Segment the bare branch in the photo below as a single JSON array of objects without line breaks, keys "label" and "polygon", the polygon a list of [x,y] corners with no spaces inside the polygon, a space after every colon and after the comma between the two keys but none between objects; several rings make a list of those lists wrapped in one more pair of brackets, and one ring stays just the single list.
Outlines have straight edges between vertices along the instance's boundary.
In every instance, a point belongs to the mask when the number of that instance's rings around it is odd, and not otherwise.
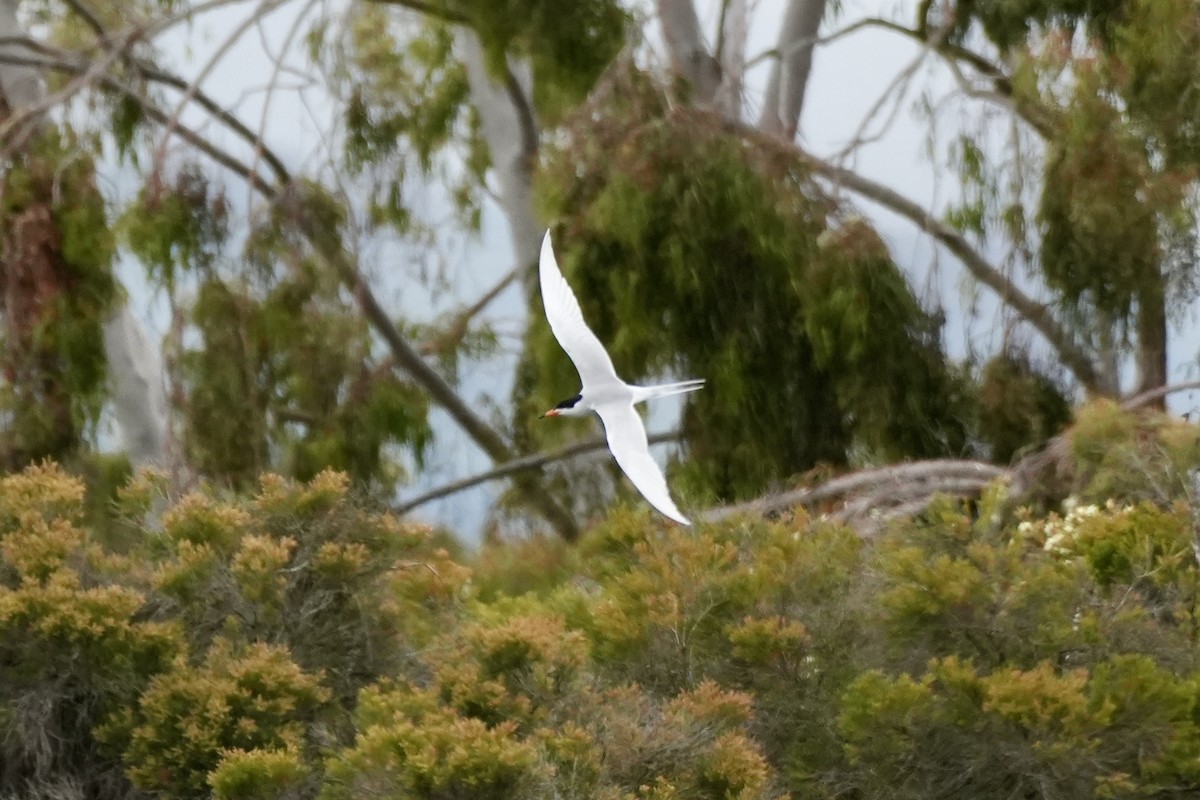
[{"label": "bare branch", "polygon": [[1171,394],[1186,391],[1200,389],[1200,380],[1157,387],[1135,395],[1122,401],[1122,408],[1127,411],[1136,410],[1159,400]]},{"label": "bare branch", "polygon": [[890,189],[844,168],[829,163],[809,154],[802,154],[802,158],[815,173],[882,205],[909,220],[932,236],[957,257],[972,276],[995,292],[1001,300],[1043,335],[1066,365],[1089,393],[1099,395],[1112,394],[1111,377],[1099,375],[1092,359],[1058,322],[1048,308],[1030,297],[998,269],[990,263],[959,233],[910,200]]},{"label": "bare branch", "polygon": [[[859,147],[878,141],[884,136],[901,111],[910,84],[917,71],[925,61],[928,51],[923,48],[910,62],[906,67],[899,71],[862,118],[854,133],[840,150],[832,156],[831,161],[841,161]],[[891,110],[885,122],[872,135],[867,135],[866,130],[888,102],[892,97]]]},{"label": "bare branch", "polygon": [[84,22],[95,34],[102,41],[107,39],[107,33],[102,24],[89,7],[81,0],[65,0],[67,6],[79,16]]},{"label": "bare branch", "polygon": [[810,505],[854,494],[865,489],[871,489],[871,497],[890,491],[911,497],[912,486],[919,486],[930,495],[939,493],[941,486],[960,487],[966,483],[982,485],[1008,476],[1008,471],[984,462],[947,459],[939,459],[868,469],[838,477],[814,487],[806,487],[764,497],[752,501],[710,509],[701,516],[706,522],[715,522],[742,514],[761,515],[779,512],[800,505]]},{"label": "bare branch", "polygon": [[[432,400],[444,410],[494,462],[506,462],[516,458],[516,454],[500,434],[483,420],[459,395],[455,389],[423,359],[396,327],[348,256],[339,239],[317,226],[295,194],[281,196],[281,202],[289,203],[293,221],[320,257],[352,294],[366,319],[387,344],[395,363],[428,392]],[[517,481],[517,487],[531,504],[564,539],[572,541],[578,537],[578,528],[573,518],[533,481],[522,479]]]},{"label": "bare branch", "polygon": [[[427,503],[521,471],[539,469],[548,464],[569,459],[582,454],[608,448],[607,440],[601,437],[572,444],[550,452],[534,454],[505,462],[490,470],[449,483],[406,500],[394,508],[395,513],[403,514]],[[682,438],[682,432],[675,432],[648,436],[650,445],[678,441]]]},{"label": "bare branch", "polygon": [[167,122],[153,160],[159,164],[163,159],[168,142],[179,121],[179,117],[188,104],[198,93],[202,82],[221,60],[233,45],[252,27],[264,17],[284,3],[287,0],[262,0],[255,12],[233,30],[213,53],[205,65],[192,80]]},{"label": "bare branch", "polygon": [[[865,27],[875,27],[894,32],[928,46],[941,56],[958,84],[968,95],[1000,104],[1009,109],[1036,131],[1044,138],[1049,138],[1053,133],[1054,120],[1046,108],[1037,106],[1027,98],[1017,97],[1010,76],[1000,67],[981,54],[948,39],[945,27],[931,36],[924,24],[919,29],[913,29],[889,20],[878,18],[866,18],[846,27],[838,35],[844,35]],[[971,86],[970,82],[960,69],[959,64],[965,64],[974,70],[992,85],[992,92]]]},{"label": "bare branch", "polygon": [[[278,84],[279,75],[283,69],[283,55],[274,61],[266,95],[263,101],[258,128],[255,134],[254,147],[254,161],[251,166],[257,168],[258,159],[265,157],[283,182],[287,182],[286,172],[266,147],[263,137],[266,129],[269,113]],[[308,0],[307,4],[295,17],[281,45],[281,53],[286,53],[299,32],[300,26],[319,0]],[[264,41],[264,52],[269,50]],[[197,95],[203,94],[197,90]],[[237,123],[242,123],[234,118]]]},{"label": "bare branch", "polygon": [[521,276],[527,269],[523,266],[518,266],[509,271],[505,276],[486,292],[475,302],[455,315],[440,334],[421,346],[420,351],[424,356],[442,352],[461,341],[466,334],[471,321],[486,309],[498,296]]},{"label": "bare branch", "polygon": [[[89,63],[30,39],[7,37],[1,44],[18,44],[43,55],[21,55],[0,50],[0,64],[11,64],[83,75],[87,70]],[[198,90],[193,98],[195,102],[206,110],[238,137],[251,144],[259,141],[259,137],[234,115],[222,108],[210,96]],[[96,76],[96,81],[105,88],[135,100],[156,123],[164,124],[169,117],[155,106],[151,105],[141,92],[111,76]],[[144,60],[131,59],[129,63],[142,79],[185,91],[189,85],[184,79],[167,72]],[[278,156],[260,143],[261,154],[280,183],[287,183],[292,178]],[[196,144],[194,136],[182,136],[191,144]],[[227,155],[217,160],[230,167]],[[233,170],[239,174],[243,174],[240,169]]]}]

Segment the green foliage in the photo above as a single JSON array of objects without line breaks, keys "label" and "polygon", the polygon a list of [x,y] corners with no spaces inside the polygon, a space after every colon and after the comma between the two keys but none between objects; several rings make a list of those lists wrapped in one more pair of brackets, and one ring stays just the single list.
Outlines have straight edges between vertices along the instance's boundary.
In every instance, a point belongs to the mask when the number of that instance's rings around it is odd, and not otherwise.
[{"label": "green foliage", "polygon": [[1200,43],[1200,18],[1193,3],[1183,0],[1129,0],[1120,25],[1112,30],[1112,50],[1120,66],[1113,76],[1132,116],[1152,147],[1163,153],[1171,165],[1200,164],[1200,135],[1194,123],[1200,109],[1194,88],[1200,80],[1200,69],[1194,56]]},{"label": "green foliage", "polygon": [[990,458],[997,463],[1009,463],[1025,449],[1042,444],[1062,430],[1071,419],[1071,405],[1055,383],[1033,367],[1026,356],[1004,353],[990,360],[982,369],[976,394],[978,406],[978,434],[991,449]]},{"label": "green foliage", "polygon": [[[373,512],[349,495],[347,477],[326,473],[306,485],[266,477],[257,495],[232,502],[194,494],[165,509],[155,509],[155,480],[141,475],[122,491],[110,516],[87,516],[83,484],[54,467],[38,467],[0,479],[0,764],[0,794],[50,792],[65,781],[100,799],[134,797],[130,783],[171,796],[312,797],[320,771],[312,746],[316,728],[335,742],[348,735],[349,713],[359,688],[405,667],[414,651],[430,640],[458,599],[467,573],[432,545],[428,531]],[[99,526],[120,526],[120,536]]]},{"label": "green foliage", "polygon": [[1085,502],[1102,504],[1114,497],[1151,501],[1164,506],[1172,502],[1189,483],[1188,473],[1200,460],[1200,434],[1195,427],[1158,413],[1127,414],[1113,401],[1097,401],[1077,409],[1075,423],[1067,434],[1072,456],[1070,489]]},{"label": "green foliage", "polygon": [[[140,474],[119,492],[109,517],[88,517],[83,484],[53,467],[38,467],[0,480],[0,794],[50,794],[71,785],[101,800],[131,800],[146,793],[183,798],[447,798],[603,800],[895,797],[1183,798],[1200,791],[1200,672],[1195,625],[1198,579],[1188,484],[1165,478],[1195,461],[1196,429],[1100,403],[1083,408],[1059,464],[1080,498],[1110,488],[1108,502],[1073,501],[1054,513],[1015,507],[996,486],[972,513],[947,500],[864,541],[856,531],[798,511],[772,521],[740,519],[665,530],[645,514],[615,511],[568,552],[558,540],[530,539],[508,554],[498,541],[476,555],[479,576],[438,549],[429,531],[373,511],[349,493],[348,477],[327,472],[305,484],[267,476],[250,496],[193,494],[156,508],[159,480]],[[1111,477],[1134,457],[1144,461],[1144,477],[1116,484]],[[529,565],[550,565],[539,581]]]},{"label": "green foliage", "polygon": [[186,445],[191,465],[204,474],[240,487],[250,486],[260,471],[274,467],[300,479],[309,479],[328,467],[345,471],[364,486],[391,485],[404,477],[403,459],[388,450],[397,445],[419,465],[431,435],[427,420],[428,398],[412,384],[398,377],[388,364],[373,364],[371,336],[363,319],[345,305],[337,278],[298,237],[288,214],[297,214],[329,236],[338,236],[342,209],[317,192],[305,198],[302,210],[280,208],[258,226],[248,248],[258,279],[252,283],[212,275],[201,283],[190,319],[201,340],[178,358],[179,373],[188,387]]},{"label": "green foliage", "polygon": [[[507,0],[501,3],[478,0],[440,0],[427,6],[428,12],[418,24],[383,4],[364,4],[354,10],[342,48],[333,52],[320,33],[314,36],[316,56],[328,61],[335,52],[346,59],[337,76],[345,101],[347,168],[369,180],[371,224],[391,226],[403,234],[417,234],[433,220],[422,220],[409,177],[412,166],[446,186],[464,224],[479,227],[486,168],[491,160],[481,135],[478,117],[468,102],[467,76],[459,54],[452,52],[454,25],[465,21],[480,39],[489,71],[501,86],[511,79],[508,59],[515,55],[527,56],[533,73],[534,107],[527,110],[531,118],[555,120],[584,98],[625,43],[628,14],[619,3],[608,0],[573,2],[570,15],[563,16],[560,5],[544,0]],[[442,157],[452,153],[457,164]]]},{"label": "green foliage", "polygon": [[184,165],[169,185],[156,177],[143,187],[136,202],[126,209],[120,224],[125,244],[146,265],[151,279],[170,291],[174,290],[180,273],[186,271],[206,272],[213,267],[221,245],[228,235],[228,206],[222,192],[212,190],[206,177],[197,165]]},{"label": "green foliage", "polygon": [[[107,739],[129,738],[123,754],[133,785],[168,798],[202,798],[208,796],[210,774],[219,767],[224,781],[250,782],[249,776],[236,777],[227,760],[232,751],[278,750],[302,745],[306,726],[328,698],[317,677],[306,673],[290,659],[286,649],[264,644],[251,645],[242,652],[220,639],[210,650],[203,663],[194,666],[181,659],[170,670],[154,678],[141,697],[136,712],[105,729]],[[280,768],[274,761],[259,759],[258,770],[274,773]],[[244,770],[248,766],[245,759],[240,759]]]},{"label": "green foliage", "polygon": [[[969,201],[952,215],[953,221],[980,234],[1001,224],[1026,261],[1032,251],[1039,251],[1038,271],[1057,296],[1073,334],[1097,354],[1136,353],[1141,373],[1154,377],[1166,369],[1167,320],[1195,296],[1196,234],[1194,187],[1200,155],[1195,127],[1197,69],[1193,53],[1200,38],[1200,19],[1194,3],[1184,0],[972,0],[955,4],[952,39],[964,44],[974,23],[1015,65],[1011,86],[1015,109],[1033,123],[1046,145],[1037,218],[1041,241],[1030,241],[1022,208],[1027,177],[1009,162],[978,172],[967,157],[959,166]],[[928,31],[940,22],[931,15]]]},{"label": "green foliage", "polygon": [[538,110],[553,118],[583,99],[625,44],[629,16],[621,4],[612,0],[581,0],[572,4],[570,16],[563,16],[561,5],[551,0],[447,0],[445,6],[466,16],[482,43],[492,72],[503,79],[507,72],[509,54],[516,53],[528,55],[532,68]]},{"label": "green foliage", "polygon": [[1158,216],[1160,205],[1146,196],[1151,171],[1142,142],[1122,126],[1120,114],[1095,74],[1080,68],[1076,87],[1075,106],[1048,157],[1039,217],[1043,230],[1041,257],[1044,273],[1051,286],[1063,293],[1067,303],[1095,308],[1114,319],[1127,319],[1138,296],[1159,277],[1146,265],[1158,262]]},{"label": "green foliage", "polygon": [[[562,221],[556,252],[593,328],[608,346],[623,376],[633,380],[669,372],[707,377],[706,390],[689,396],[683,423],[689,455],[684,484],[717,497],[742,497],[822,463],[846,463],[852,449],[870,458],[957,453],[965,445],[958,386],[941,354],[936,323],[919,305],[880,241],[859,220],[843,217],[809,180],[800,161],[761,142],[732,137],[715,118],[674,109],[644,75],[615,76],[615,88],[581,109],[540,176],[540,186],[551,215]],[[535,316],[517,389],[521,409],[544,408],[577,390],[577,379],[544,324]]]},{"label": "green foliage", "polygon": [[1004,50],[1022,43],[1034,29],[1055,26],[1073,27],[1082,23],[1092,32],[1103,32],[1109,24],[1132,4],[1127,0],[959,0],[955,7],[953,19],[956,39],[964,37],[972,23],[978,22],[990,39]]},{"label": "green foliage", "polygon": [[84,509],[83,484],[54,467],[32,467],[25,472],[0,478],[0,764],[0,792],[40,791],[67,781],[93,797],[110,797],[109,786],[121,784],[121,768],[97,742],[93,730],[109,716],[133,705],[153,675],[165,669],[182,645],[178,630],[171,622],[150,620],[140,613],[147,600],[145,592],[111,580],[129,565],[99,549],[90,530],[79,525]]},{"label": "green foliage", "polygon": [[71,129],[50,127],[39,130],[21,152],[12,157],[4,172],[0,206],[0,237],[4,242],[4,262],[0,272],[0,297],[4,311],[0,318],[0,363],[5,379],[0,390],[0,414],[7,420],[0,438],[0,466],[16,470],[41,458],[67,458],[79,450],[87,427],[97,422],[103,400],[106,371],[102,329],[117,291],[112,272],[114,245],[104,200],[96,187],[92,159],[79,151],[86,145]]},{"label": "green foliage", "polygon": [[[395,16],[383,4],[364,4],[356,11],[348,31],[346,72],[341,77],[346,85],[345,121],[347,130],[345,153],[348,169],[370,181],[370,212],[372,224],[391,226],[404,235],[417,232],[422,222],[414,206],[407,177],[412,165],[426,175],[445,181],[463,219],[477,227],[484,172],[489,165],[473,111],[467,101],[468,88],[465,68],[452,52],[453,30],[435,22],[416,31],[398,26]],[[450,168],[438,158],[447,149],[462,159],[460,167]]]},{"label": "green foliage", "polygon": [[301,668],[322,675],[338,700],[348,704],[363,683],[399,668],[411,648],[429,637],[427,626],[436,625],[439,611],[452,603],[465,576],[442,553],[431,546],[428,531],[370,512],[348,497],[345,476],[324,472],[306,485],[268,476],[250,505],[222,503],[196,494],[182,499],[162,516],[163,538],[158,545],[171,556],[161,559],[151,581],[174,614],[185,620],[192,649],[203,651],[220,638],[245,643],[264,641],[284,644]]},{"label": "green foliage", "polygon": [[[954,657],[932,660],[918,682],[905,674],[894,679],[868,672],[846,692],[846,707],[838,722],[854,762],[862,765],[858,790],[901,798],[924,798],[937,791],[951,791],[981,798],[1021,796],[1064,797],[1128,797],[1194,784],[1194,749],[1198,743],[1194,721],[1194,679],[1173,675],[1142,656],[1117,656],[1090,671],[1083,669],[1064,670],[1044,661],[1029,669],[1003,668],[987,673]],[[1130,735],[1130,724],[1142,733],[1136,738]]]},{"label": "green foliage", "polygon": [[510,726],[490,728],[479,720],[462,718],[450,710],[434,707],[414,713],[409,702],[400,702],[400,708],[393,708],[387,696],[366,695],[362,700],[363,721],[378,720],[375,724],[367,724],[354,749],[330,763],[327,770],[332,780],[321,796],[324,800],[350,800],[367,792],[388,797],[428,798],[466,796],[488,800],[536,796],[528,792],[536,774],[536,753],[530,744],[513,739]]},{"label": "green foliage", "polygon": [[288,791],[298,788],[308,772],[296,749],[271,749],[244,750],[236,749],[226,752],[215,769],[207,777],[212,790],[212,796],[218,800],[274,800],[281,797],[295,796]]}]

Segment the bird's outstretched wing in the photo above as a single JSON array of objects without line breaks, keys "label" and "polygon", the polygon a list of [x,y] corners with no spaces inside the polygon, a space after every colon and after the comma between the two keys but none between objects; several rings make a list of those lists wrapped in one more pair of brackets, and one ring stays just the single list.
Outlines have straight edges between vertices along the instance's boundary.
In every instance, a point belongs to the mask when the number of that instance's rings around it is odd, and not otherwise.
[{"label": "bird's outstretched wing", "polygon": [[552,332],[577,369],[584,389],[591,385],[598,385],[619,380],[610,357],[601,343],[585,322],[577,300],[559,268],[552,247],[550,234],[548,230],[542,245],[539,267],[539,277],[544,307]]},{"label": "bird's outstretched wing", "polygon": [[690,525],[690,521],[679,510],[670,495],[663,473],[650,455],[646,432],[641,419],[631,403],[608,403],[599,405],[596,410],[604,425],[609,446],[618,464],[633,484],[652,506],[665,515],[684,525]]}]

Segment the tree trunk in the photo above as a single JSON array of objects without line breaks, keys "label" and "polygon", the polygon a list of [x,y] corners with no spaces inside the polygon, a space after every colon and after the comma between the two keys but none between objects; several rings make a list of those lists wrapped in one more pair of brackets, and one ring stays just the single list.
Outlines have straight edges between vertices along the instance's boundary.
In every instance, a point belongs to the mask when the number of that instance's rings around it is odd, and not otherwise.
[{"label": "tree trunk", "polygon": [[134,467],[154,466],[165,469],[177,466],[170,457],[169,407],[167,403],[165,378],[160,351],[149,342],[142,327],[126,302],[122,302],[104,325],[104,342],[109,376],[112,390],[110,399],[121,430],[121,436],[128,458]]},{"label": "tree trunk", "polygon": [[746,49],[749,21],[748,0],[723,0],[716,56],[720,70],[721,81],[714,100],[715,107],[727,118],[736,119],[741,117],[746,61]]},{"label": "tree trunk", "polygon": [[[1138,337],[1137,348],[1138,383],[1136,394],[1163,387],[1167,381],[1167,348],[1168,336],[1165,291],[1164,282],[1160,274],[1156,273],[1146,288],[1139,295],[1136,324]],[[1165,396],[1156,400],[1154,406],[1165,410]]]},{"label": "tree trunk", "polygon": [[782,22],[775,61],[770,74],[759,125],[761,130],[782,135],[789,140],[793,139],[797,131],[811,69],[815,42],[828,0],[790,0]]},{"label": "tree trunk", "polygon": [[[3,92],[3,98],[9,112],[28,107],[37,102],[43,94],[43,90],[39,74],[34,68],[8,64],[0,64],[0,88]],[[17,0],[0,0],[0,41],[23,36],[24,32],[19,23],[17,16]],[[0,44],[0,52],[21,53],[24,49],[11,44]]]},{"label": "tree trunk", "polygon": [[[168,410],[161,355],[148,341],[140,325],[122,298],[105,325],[104,344],[109,376],[112,386],[113,407],[129,457],[134,466],[170,467],[168,441]],[[36,69],[0,63],[0,86],[8,113],[16,112],[33,106],[45,97],[45,88]],[[18,0],[0,0],[0,41],[25,35],[17,16]],[[0,44],[0,48],[20,50],[17,46]]]},{"label": "tree trunk", "polygon": [[716,58],[710,53],[705,45],[693,0],[658,0],[658,11],[673,70],[690,88],[692,101],[702,105],[711,105],[721,84],[721,68]]},{"label": "tree trunk", "polygon": [[498,200],[508,222],[517,264],[529,266],[522,274],[527,289],[533,291],[530,282],[537,276],[533,266],[537,260],[544,227],[535,214],[532,183],[538,148],[538,127],[532,104],[532,77],[527,64],[510,62],[503,84],[488,72],[482,47],[477,34],[461,25],[456,32],[457,49],[466,67],[471,100],[479,114],[499,189]]}]

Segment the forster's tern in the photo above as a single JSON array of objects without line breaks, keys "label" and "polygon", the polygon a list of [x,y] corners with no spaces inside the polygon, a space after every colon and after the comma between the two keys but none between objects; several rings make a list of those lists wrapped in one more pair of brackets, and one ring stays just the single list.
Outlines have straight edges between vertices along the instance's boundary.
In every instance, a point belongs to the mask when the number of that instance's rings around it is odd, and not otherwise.
[{"label": "forster's tern", "polygon": [[584,320],[579,304],[558,266],[553,252],[550,234],[547,230],[541,250],[539,273],[543,303],[552,332],[577,369],[582,385],[580,393],[560,403],[542,416],[583,416],[594,410],[603,422],[609,447],[618,464],[641,494],[660,512],[683,525],[691,525],[671,498],[663,473],[650,455],[645,427],[634,406],[649,399],[695,391],[705,383],[703,379],[653,386],[628,385],[618,377],[608,353]]}]

